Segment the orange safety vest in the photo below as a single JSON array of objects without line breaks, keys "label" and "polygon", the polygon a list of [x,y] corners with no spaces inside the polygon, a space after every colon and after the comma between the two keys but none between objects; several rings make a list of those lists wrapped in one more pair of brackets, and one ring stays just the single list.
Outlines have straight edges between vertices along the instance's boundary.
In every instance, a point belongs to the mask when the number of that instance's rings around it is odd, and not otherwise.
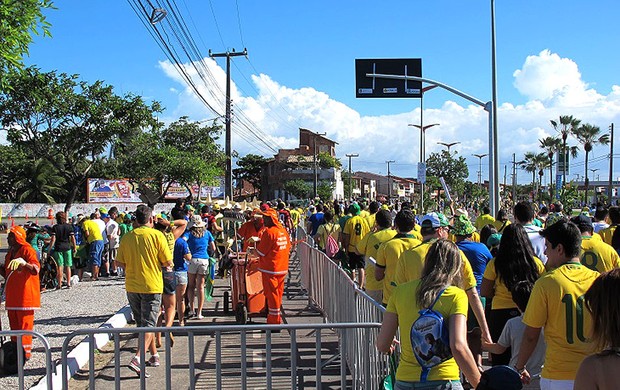
[{"label": "orange safety vest", "polygon": [[256,249],[260,256],[259,261],[259,271],[266,273],[278,275],[287,273],[288,269],[289,257],[291,245],[289,236],[285,228],[278,224],[277,226],[266,227],[262,230],[258,244]]},{"label": "orange safety vest", "polygon": [[[7,310],[34,310],[40,308],[40,287],[39,274],[40,266],[35,249],[29,245],[22,245],[12,256],[10,250],[5,257],[5,265],[6,284],[5,288],[6,300],[5,305]],[[30,271],[26,269],[11,271],[8,267],[10,260],[22,257],[27,263],[35,265],[37,273],[33,275]]]}]

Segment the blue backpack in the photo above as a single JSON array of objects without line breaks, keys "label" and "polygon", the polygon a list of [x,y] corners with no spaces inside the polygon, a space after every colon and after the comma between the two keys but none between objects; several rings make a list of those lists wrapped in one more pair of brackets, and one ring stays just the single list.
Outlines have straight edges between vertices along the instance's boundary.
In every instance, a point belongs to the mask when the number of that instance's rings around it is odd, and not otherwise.
[{"label": "blue backpack", "polygon": [[412,325],[410,332],[410,339],[414,355],[422,369],[420,378],[420,382],[426,382],[431,368],[440,364],[453,357],[450,347],[448,324],[444,322],[443,316],[433,308],[445,290],[440,291],[440,292],[435,300],[430,307],[419,311],[420,316]]}]

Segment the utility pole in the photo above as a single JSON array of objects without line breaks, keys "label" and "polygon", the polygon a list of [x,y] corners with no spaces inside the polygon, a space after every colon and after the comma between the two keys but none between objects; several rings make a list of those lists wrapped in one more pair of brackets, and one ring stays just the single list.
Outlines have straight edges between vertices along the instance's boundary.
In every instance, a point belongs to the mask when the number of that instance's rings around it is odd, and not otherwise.
[{"label": "utility pole", "polygon": [[349,193],[350,197],[349,197],[352,201],[353,197],[352,184],[352,158],[357,157],[359,157],[359,154],[355,153],[356,154],[347,154],[344,156],[348,157],[349,161]]},{"label": "utility pole", "polygon": [[481,180],[482,176],[481,167],[481,159],[489,155],[486,153],[484,154],[474,154],[472,155],[478,158],[479,158],[479,162],[478,179],[478,185],[481,186]]},{"label": "utility pole", "polygon": [[232,158],[231,135],[231,125],[232,121],[231,110],[231,100],[230,95],[231,83],[230,60],[231,57],[240,56],[247,56],[247,49],[244,48],[243,52],[236,52],[233,48],[231,52],[227,51],[223,53],[213,53],[209,49],[209,55],[211,58],[222,57],[226,57],[226,71],[227,75],[226,90],[225,137],[226,168],[225,179],[225,196],[230,197],[228,198],[233,202],[232,180]]},{"label": "utility pole", "polygon": [[614,125],[612,122],[609,127],[610,131],[610,166],[609,171],[608,194],[608,202],[610,206],[612,205],[613,189],[613,162],[614,154],[613,156],[614,148]]},{"label": "utility pole", "polygon": [[317,136],[324,136],[328,133],[323,133],[313,132],[313,152],[314,174],[314,181],[313,185],[314,191],[314,198],[316,198],[318,194],[318,157],[317,153],[316,140]]},{"label": "utility pole", "polygon": [[390,161],[386,161],[387,167],[388,185],[388,203],[392,202],[391,201],[391,186],[392,188],[391,182],[390,163],[395,163],[395,161],[393,160],[388,160]]},{"label": "utility pole", "polygon": [[513,163],[512,191],[512,195],[513,205],[516,204],[516,185],[517,181],[516,172],[516,153],[513,153],[513,158],[512,165]]}]

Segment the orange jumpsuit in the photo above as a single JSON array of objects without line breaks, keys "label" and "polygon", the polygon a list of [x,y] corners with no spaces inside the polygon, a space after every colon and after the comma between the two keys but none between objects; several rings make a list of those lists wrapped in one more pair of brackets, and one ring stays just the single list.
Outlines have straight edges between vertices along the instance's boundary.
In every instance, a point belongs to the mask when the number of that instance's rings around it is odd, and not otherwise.
[{"label": "orange jumpsuit", "polygon": [[[10,249],[5,258],[5,264],[6,286],[5,288],[6,300],[5,304],[9,320],[11,330],[28,330],[32,331],[34,328],[34,311],[40,308],[40,292],[39,271],[40,267],[35,249],[26,242],[26,235],[22,227],[13,227],[10,231],[14,233],[19,246],[15,249]],[[28,269],[16,270],[12,271],[8,268],[10,261],[17,258],[21,258],[33,265],[38,272],[33,275]],[[32,336],[22,336],[22,342],[27,360],[31,357],[32,343]],[[12,337],[12,341],[16,341],[16,337]]]},{"label": "orange jumpsuit", "polygon": [[275,226],[263,227],[258,244],[256,249],[259,255],[259,270],[262,274],[263,286],[263,290],[266,298],[268,309],[267,324],[281,324],[281,310],[282,298],[284,290],[284,283],[288,270],[289,257],[291,245],[289,236],[286,230],[281,224],[278,218],[277,211],[270,209],[262,213],[273,221]]},{"label": "orange jumpsuit", "polygon": [[241,226],[237,232],[237,234],[243,238],[243,251],[246,252],[251,242],[248,240],[252,237],[259,237],[262,229],[262,220],[261,223],[261,228],[256,230],[255,222],[252,220],[250,220],[241,225]]}]

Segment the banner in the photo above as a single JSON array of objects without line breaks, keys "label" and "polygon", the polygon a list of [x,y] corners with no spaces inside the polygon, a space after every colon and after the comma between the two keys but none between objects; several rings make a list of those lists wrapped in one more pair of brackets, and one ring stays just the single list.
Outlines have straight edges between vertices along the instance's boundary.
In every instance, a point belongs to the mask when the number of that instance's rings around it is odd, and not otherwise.
[{"label": "banner", "polygon": [[224,198],[224,183],[223,178],[218,178],[219,185],[213,186],[205,186],[207,185],[200,186],[196,184],[191,187],[191,195],[186,187],[176,182],[171,182],[166,194],[165,199],[179,199],[186,198],[190,196],[195,197],[200,192],[200,199],[206,199],[210,195],[212,199],[217,198]]},{"label": "banner", "polygon": [[87,203],[141,203],[139,191],[137,193],[137,186],[126,179],[110,179],[88,178],[87,197]]}]

